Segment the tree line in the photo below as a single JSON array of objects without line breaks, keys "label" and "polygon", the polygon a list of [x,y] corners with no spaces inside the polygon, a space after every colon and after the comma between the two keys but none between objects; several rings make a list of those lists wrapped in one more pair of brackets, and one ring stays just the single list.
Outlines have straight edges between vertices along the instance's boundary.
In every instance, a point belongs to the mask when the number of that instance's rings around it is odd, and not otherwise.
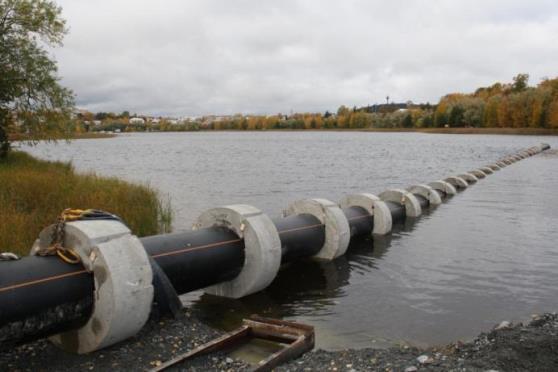
[{"label": "tree line", "polygon": [[543,79],[535,86],[529,86],[529,74],[517,74],[510,83],[495,83],[487,87],[480,87],[472,93],[453,93],[443,96],[437,104],[392,103],[350,108],[341,105],[336,112],[314,113],[299,113],[288,115],[236,115],[224,117],[218,120],[190,119],[174,125],[162,122],[156,125],[120,127],[124,130],[146,130],[177,131],[200,130],[225,130],[330,129],[399,128],[456,128],[460,127],[487,128],[539,128],[558,129],[558,78],[551,79],[547,78]]}]

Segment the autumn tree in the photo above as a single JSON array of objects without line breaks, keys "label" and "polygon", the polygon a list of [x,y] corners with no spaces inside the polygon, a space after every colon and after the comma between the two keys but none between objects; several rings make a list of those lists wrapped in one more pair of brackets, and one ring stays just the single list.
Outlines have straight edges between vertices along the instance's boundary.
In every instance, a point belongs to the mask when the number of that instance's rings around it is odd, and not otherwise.
[{"label": "autumn tree", "polygon": [[513,78],[512,91],[515,93],[521,92],[527,89],[528,86],[529,74],[525,74],[523,73],[517,75]]},{"label": "autumn tree", "polygon": [[51,1],[45,0],[0,0],[0,157],[6,157],[10,147],[9,136],[17,125],[28,135],[29,141],[33,143],[40,139],[51,139],[58,134],[64,134],[73,105],[73,93],[59,84],[56,63],[49,56],[44,46],[59,47],[66,32],[65,21],[61,16],[61,8]]}]

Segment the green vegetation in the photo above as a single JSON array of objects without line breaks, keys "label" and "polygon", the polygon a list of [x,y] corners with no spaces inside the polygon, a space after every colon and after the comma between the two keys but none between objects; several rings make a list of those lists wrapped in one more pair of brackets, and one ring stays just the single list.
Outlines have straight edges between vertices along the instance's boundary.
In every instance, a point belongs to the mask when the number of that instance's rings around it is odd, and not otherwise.
[{"label": "green vegetation", "polygon": [[10,134],[16,132],[25,133],[28,142],[33,143],[38,140],[49,140],[73,131],[73,125],[70,130],[70,118],[74,97],[71,91],[59,85],[56,63],[51,59],[46,47],[60,46],[66,31],[65,20],[61,18],[61,9],[53,2],[46,0],[0,0],[0,157],[6,157],[10,148]]},{"label": "green vegetation", "polygon": [[172,218],[169,202],[162,202],[156,191],[147,186],[135,185],[113,178],[100,177],[93,174],[77,174],[71,164],[38,160],[25,153],[16,151],[8,157],[0,161],[0,241],[0,249],[26,255],[42,228],[56,221],[56,217],[63,209],[71,207],[81,209],[93,208],[105,210],[120,216],[137,236],[144,236],[170,231]]}]

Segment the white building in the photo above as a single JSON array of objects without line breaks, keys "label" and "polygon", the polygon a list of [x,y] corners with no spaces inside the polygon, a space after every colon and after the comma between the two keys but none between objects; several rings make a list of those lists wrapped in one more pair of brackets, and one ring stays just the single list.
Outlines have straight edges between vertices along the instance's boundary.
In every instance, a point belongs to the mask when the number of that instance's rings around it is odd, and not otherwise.
[{"label": "white building", "polygon": [[129,121],[130,124],[141,124],[139,125],[145,124],[145,120],[143,118],[139,117],[132,117],[134,118],[130,118]]}]

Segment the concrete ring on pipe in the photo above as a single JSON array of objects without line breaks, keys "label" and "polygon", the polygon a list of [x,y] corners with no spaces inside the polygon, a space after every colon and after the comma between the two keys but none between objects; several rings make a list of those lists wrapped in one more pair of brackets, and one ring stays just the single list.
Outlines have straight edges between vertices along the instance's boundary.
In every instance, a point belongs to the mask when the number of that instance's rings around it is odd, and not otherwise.
[{"label": "concrete ring on pipe", "polygon": [[509,165],[513,164],[513,161],[511,159],[507,158],[503,158],[501,161],[507,165]]},{"label": "concrete ring on pipe", "polygon": [[455,195],[457,192],[454,186],[447,182],[442,180],[438,180],[430,183],[428,185],[434,189],[443,192],[447,195]]},{"label": "concrete ring on pipe", "polygon": [[[479,179],[484,178],[487,176],[487,173],[480,169],[476,169],[468,172],[468,173],[472,174]],[[493,172],[491,171],[490,171],[491,173]]]},{"label": "concrete ring on pipe", "polygon": [[401,189],[391,189],[383,192],[379,195],[380,199],[384,201],[388,201],[397,203],[403,205],[405,208],[406,213],[406,217],[411,217],[413,218],[421,216],[422,210],[420,204],[416,197],[411,193],[405,190]]},{"label": "concrete ring on pipe", "polygon": [[272,282],[278,273],[281,262],[281,244],[279,234],[271,219],[257,208],[249,205],[239,204],[210,209],[201,214],[194,225],[194,230],[211,227],[225,227],[232,231],[240,238],[244,240],[245,252],[245,258],[243,268],[237,277],[229,281],[210,286],[203,290],[207,293],[218,296],[237,299],[263,290]]},{"label": "concrete ring on pipe", "polygon": [[419,195],[427,199],[430,205],[435,206],[440,205],[442,202],[440,195],[431,187],[427,185],[423,184],[419,184],[411,186],[407,189],[410,193]]},{"label": "concrete ring on pipe", "polygon": [[346,217],[340,207],[331,201],[326,199],[317,198],[315,199],[306,199],[293,202],[284,212],[284,216],[307,214],[314,215],[325,227],[325,240],[324,244],[318,253],[312,257],[325,260],[332,260],[344,254],[348,247],[350,240],[350,227]]},{"label": "concrete ring on pipe", "polygon": [[478,169],[480,170],[486,174],[487,175],[491,174],[495,171],[489,166],[484,166],[486,167],[482,167]]},{"label": "concrete ring on pipe", "polygon": [[444,179],[444,181],[449,183],[457,189],[464,189],[468,187],[469,185],[463,178],[456,176],[451,176]]},{"label": "concrete ring on pipe", "polygon": [[457,176],[463,179],[469,183],[474,183],[478,181],[478,180],[479,179],[472,174],[468,173],[464,173]]},{"label": "concrete ring on pipe", "polygon": [[501,169],[500,166],[498,166],[495,162],[494,164],[490,164],[486,166],[491,169],[493,171],[497,171]]},{"label": "concrete ring on pipe", "polygon": [[[111,345],[135,335],[144,325],[148,319],[151,310],[154,292],[152,284],[153,275],[148,256],[138,238],[120,221],[110,220],[89,220],[89,221],[66,222],[64,246],[73,248],[79,255],[85,269],[93,273],[95,289],[93,311],[87,323],[78,329],[69,331],[50,337],[51,342],[67,351],[80,354],[91,352]],[[41,232],[31,251],[33,256],[38,249],[49,245],[54,226],[49,226]]]},{"label": "concrete ring on pipe", "polygon": [[392,228],[392,218],[391,213],[387,205],[378,197],[372,194],[366,193],[359,193],[346,196],[340,201],[339,206],[343,209],[353,207],[360,207],[366,210],[369,214],[373,216],[374,224],[372,234],[381,235],[388,234]]}]

